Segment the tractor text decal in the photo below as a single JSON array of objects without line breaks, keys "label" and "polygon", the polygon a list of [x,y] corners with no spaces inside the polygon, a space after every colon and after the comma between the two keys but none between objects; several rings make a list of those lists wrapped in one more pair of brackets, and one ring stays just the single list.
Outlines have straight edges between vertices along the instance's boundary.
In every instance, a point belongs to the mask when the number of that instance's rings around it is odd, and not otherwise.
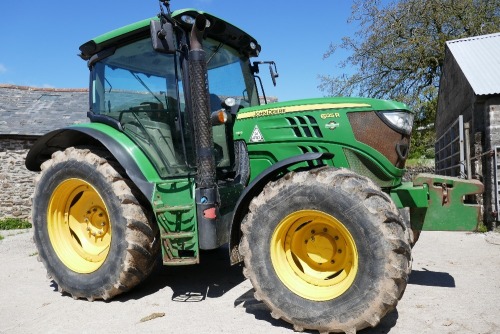
[{"label": "tractor text decal", "polygon": [[327,114],[322,114],[320,115],[321,119],[332,118],[338,118],[340,117],[340,113],[325,113]]},{"label": "tractor text decal", "polygon": [[[237,119],[241,119],[259,117],[279,115],[287,113],[300,112],[318,110],[333,109],[354,108],[371,107],[371,104],[359,103],[324,103],[322,104],[318,104],[302,105],[283,107],[276,108],[272,108],[250,112],[242,112],[237,115]],[[328,118],[336,117],[340,117],[340,113],[329,113],[320,115],[323,119]]]}]

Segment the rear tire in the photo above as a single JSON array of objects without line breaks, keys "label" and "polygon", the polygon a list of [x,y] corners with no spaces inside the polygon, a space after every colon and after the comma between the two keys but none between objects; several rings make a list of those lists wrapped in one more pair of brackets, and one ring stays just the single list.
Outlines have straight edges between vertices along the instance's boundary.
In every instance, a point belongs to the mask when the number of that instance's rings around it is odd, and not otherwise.
[{"label": "rear tire", "polygon": [[352,333],[363,328],[376,326],[382,317],[395,308],[405,289],[410,271],[411,250],[405,225],[390,197],[384,193],[370,180],[347,170],[326,167],[310,171],[289,173],[277,181],[268,184],[260,194],[250,203],[249,212],[242,222],[241,252],[244,258],[245,268],[244,272],[254,286],[256,299],[261,300],[268,306],[274,318],[280,318],[294,325],[295,330],[313,329],[323,332],[343,332]]},{"label": "rear tire", "polygon": [[158,230],[154,221],[148,215],[148,211],[138,202],[134,185],[120,173],[121,169],[114,161],[106,159],[104,153],[90,150],[70,147],[63,152],[59,151],[54,153],[51,159],[42,164],[42,171],[36,180],[33,209],[34,240],[38,250],[40,259],[46,267],[49,276],[57,283],[59,291],[71,294],[74,298],[99,299],[109,299],[136,286],[148,276],[152,269],[159,250]]}]

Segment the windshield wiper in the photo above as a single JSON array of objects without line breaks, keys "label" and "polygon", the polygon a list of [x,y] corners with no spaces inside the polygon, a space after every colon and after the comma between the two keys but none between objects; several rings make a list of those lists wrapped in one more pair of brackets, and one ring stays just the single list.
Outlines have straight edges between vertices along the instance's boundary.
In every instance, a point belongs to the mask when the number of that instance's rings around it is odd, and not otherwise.
[{"label": "windshield wiper", "polygon": [[151,90],[139,76],[135,73],[129,70],[129,71],[134,78],[152,95],[160,104],[161,105],[163,105],[163,103]]},{"label": "windshield wiper", "polygon": [[222,41],[216,48],[214,52],[209,58],[210,59],[208,59],[206,64],[208,65],[216,54],[219,52],[223,45]]}]

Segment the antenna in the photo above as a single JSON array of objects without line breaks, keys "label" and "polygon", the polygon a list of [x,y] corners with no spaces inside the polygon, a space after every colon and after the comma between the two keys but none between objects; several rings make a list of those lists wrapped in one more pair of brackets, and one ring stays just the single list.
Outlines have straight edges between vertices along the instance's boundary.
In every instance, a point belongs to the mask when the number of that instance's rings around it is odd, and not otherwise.
[{"label": "antenna", "polygon": [[167,15],[170,16],[172,12],[171,13],[170,4],[170,0],[159,0],[160,4],[160,11],[164,16],[164,13],[162,5],[163,4],[167,10]]}]

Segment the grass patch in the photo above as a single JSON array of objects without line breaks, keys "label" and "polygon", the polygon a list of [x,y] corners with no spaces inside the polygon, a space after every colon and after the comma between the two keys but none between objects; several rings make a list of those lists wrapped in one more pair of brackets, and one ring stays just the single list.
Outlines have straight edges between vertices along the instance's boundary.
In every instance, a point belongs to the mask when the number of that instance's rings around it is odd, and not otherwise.
[{"label": "grass patch", "polygon": [[488,232],[488,229],[486,225],[484,225],[481,221],[478,226],[476,231],[480,233],[484,233]]},{"label": "grass patch", "polygon": [[23,229],[27,229],[32,227],[32,224],[28,222],[28,221],[24,219],[14,218],[3,218],[5,219],[0,219],[0,230],[4,230]]},{"label": "grass patch", "polygon": [[3,240],[4,238],[4,236],[0,234],[0,240]]}]

